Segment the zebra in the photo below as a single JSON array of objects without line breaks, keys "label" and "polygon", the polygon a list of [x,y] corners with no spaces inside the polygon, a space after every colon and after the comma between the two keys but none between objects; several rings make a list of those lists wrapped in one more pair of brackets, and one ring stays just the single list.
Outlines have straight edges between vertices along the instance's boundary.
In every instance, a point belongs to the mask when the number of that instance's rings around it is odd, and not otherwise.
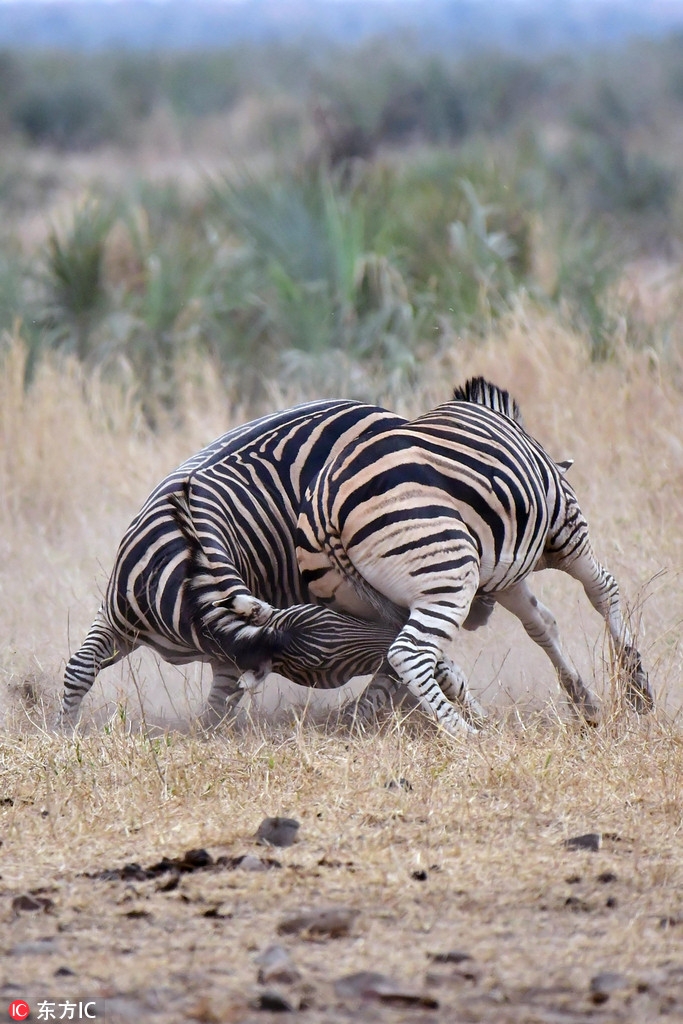
[{"label": "zebra", "polygon": [[355,439],[347,448],[329,459],[307,492],[298,521],[297,552],[301,574],[312,597],[333,608],[384,623],[399,631],[387,654],[388,663],[424,709],[452,735],[472,729],[459,713],[435,668],[464,625],[474,628],[485,623],[498,603],[518,617],[530,637],[546,652],[575,711],[589,724],[599,723],[598,699],[564,657],[554,616],[534,595],[527,580],[533,570],[559,568],[581,582],[591,603],[606,620],[611,639],[625,669],[627,701],[637,712],[653,708],[653,696],[642,662],[620,610],[619,586],[596,559],[578,500],[565,475],[572,462],[555,463],[524,427],[519,407],[507,392],[478,376],[454,391],[452,400],[410,422]]},{"label": "zebra", "polygon": [[357,436],[404,422],[385,409],[348,400],[321,400],[269,415],[230,430],[184,462],[155,488],[122,537],[103,601],[83,643],[66,664],[60,722],[72,726],[78,720],[81,703],[101,669],[114,664],[144,644],[170,663],[209,662],[213,678],[202,723],[210,726],[221,720],[242,695],[238,684],[245,671],[262,678],[272,669],[303,685],[337,688],[353,676],[374,674],[394,638],[395,630],[308,603],[296,561],[294,540],[298,510],[305,489],[326,460]]},{"label": "zebra", "polygon": [[[65,727],[77,723],[82,701],[100,672],[145,645],[172,664],[207,661],[212,669],[212,682],[201,724],[213,726],[229,715],[241,696],[240,682],[262,678],[272,669],[303,685],[327,688],[340,686],[354,676],[369,675],[381,667],[362,704],[347,713],[347,719],[366,721],[396,692],[396,681],[384,657],[396,634],[393,629],[310,604],[296,562],[294,537],[299,506],[307,485],[329,457],[355,437],[406,421],[382,408],[345,400],[328,400],[309,403],[235,427],[183,463],[155,488],[121,540],[103,602],[83,643],[67,662],[60,720]],[[445,681],[472,719],[483,712],[446,658],[438,666]]]}]

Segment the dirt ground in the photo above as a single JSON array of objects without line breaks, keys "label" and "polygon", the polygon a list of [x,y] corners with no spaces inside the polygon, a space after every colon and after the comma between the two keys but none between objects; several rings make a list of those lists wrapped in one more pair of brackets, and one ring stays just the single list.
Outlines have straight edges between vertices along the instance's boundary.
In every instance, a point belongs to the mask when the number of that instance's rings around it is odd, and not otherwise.
[{"label": "dirt ground", "polygon": [[[683,1021],[683,860],[679,843],[683,806],[683,744],[678,732],[655,721],[616,720],[587,735],[544,714],[525,722],[493,723],[484,737],[457,744],[416,723],[392,720],[373,736],[349,737],[306,725],[203,737],[170,733],[156,740],[128,732],[123,722],[76,740],[19,731],[2,741],[0,995],[7,1003],[24,998],[36,1020],[40,1005],[96,1001],[97,1018],[110,1022],[147,1021],[266,1022],[286,1012],[301,1022],[414,1021],[567,1024],[586,1021]],[[297,842],[286,848],[263,845],[254,837],[263,818],[278,815],[298,820]],[[258,956],[272,945],[281,945],[291,959],[282,977],[259,976]],[[338,911],[329,935],[320,921],[285,923],[293,915],[332,908]],[[392,980],[355,990],[342,980],[366,970]],[[600,834],[599,849],[570,849],[568,838]]]}]

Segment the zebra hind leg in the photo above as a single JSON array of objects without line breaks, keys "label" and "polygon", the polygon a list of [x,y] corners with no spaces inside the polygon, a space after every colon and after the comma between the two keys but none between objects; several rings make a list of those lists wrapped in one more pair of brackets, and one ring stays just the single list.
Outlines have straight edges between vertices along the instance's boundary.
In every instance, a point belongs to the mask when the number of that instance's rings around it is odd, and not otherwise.
[{"label": "zebra hind leg", "polygon": [[401,702],[396,699],[401,689],[401,685],[389,663],[385,660],[368,686],[358,698],[349,702],[343,709],[339,717],[339,724],[346,728],[358,727],[363,729],[377,724],[379,717],[384,713],[392,710]]},{"label": "zebra hind leg", "polygon": [[91,689],[99,672],[104,668],[114,664],[132,652],[136,645],[124,640],[116,633],[107,620],[101,608],[82,645],[71,657],[66,666],[64,678],[64,687],[61,711],[58,721],[58,727],[74,727],[78,720],[82,700]]},{"label": "zebra hind leg", "polygon": [[520,620],[530,638],[543,649],[556,669],[560,684],[570,699],[572,710],[590,725],[595,726],[600,722],[600,706],[596,694],[586,686],[578,673],[568,662],[562,650],[556,621],[552,613],[534,595],[526,582],[522,581],[514,586],[496,594],[496,600]]},{"label": "zebra hind leg", "polygon": [[[478,555],[471,537],[465,531],[457,530],[453,546],[453,561],[444,561],[446,555],[440,550],[439,561],[429,573],[422,571],[405,574],[405,590],[413,588],[409,617],[388,651],[387,659],[399,678],[419,701],[424,710],[451,736],[470,735],[477,732],[451,701],[451,696],[459,697],[463,690],[464,679],[457,669],[457,680],[450,672],[442,673],[448,692],[444,691],[437,676],[437,665],[446,658],[444,653],[457,639],[461,626],[466,620],[479,585]],[[403,583],[395,570],[394,587]],[[433,529],[433,520],[428,520],[429,528]]]},{"label": "zebra hind leg", "polygon": [[456,709],[442,689],[436,678],[436,668],[440,653],[436,647],[425,644],[421,637],[419,643],[404,629],[389,651],[389,660],[396,672],[427,713],[448,733],[453,736],[463,736],[477,732]]}]

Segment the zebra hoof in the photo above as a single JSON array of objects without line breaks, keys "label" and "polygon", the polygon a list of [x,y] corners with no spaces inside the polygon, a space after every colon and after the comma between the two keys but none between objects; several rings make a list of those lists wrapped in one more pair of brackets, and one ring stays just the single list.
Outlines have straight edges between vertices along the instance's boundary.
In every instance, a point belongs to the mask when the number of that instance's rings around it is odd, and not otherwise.
[{"label": "zebra hoof", "polygon": [[78,711],[68,711],[60,710],[55,719],[52,728],[52,732],[62,735],[68,735],[72,734],[77,730],[79,721],[79,715]]},{"label": "zebra hoof", "polygon": [[602,718],[601,713],[600,706],[595,695],[589,692],[581,701],[578,707],[578,713],[583,722],[583,724],[592,728],[597,728],[600,724]]},{"label": "zebra hoof", "polygon": [[628,706],[637,713],[642,714],[651,712],[654,708],[654,696],[649,684],[648,674],[643,668],[639,652],[633,647],[625,646],[623,653],[623,664],[626,672],[627,680],[625,699]]},{"label": "zebra hoof", "polygon": [[594,692],[586,686],[578,676],[574,678],[561,679],[562,686],[570,700],[569,705],[571,709],[584,725],[594,728],[600,724],[602,717],[600,702]]},{"label": "zebra hoof", "polygon": [[650,688],[647,674],[641,671],[636,674],[636,678],[631,680],[627,687],[625,698],[627,704],[631,710],[639,714],[647,714],[652,712],[655,706],[654,697]]},{"label": "zebra hoof", "polygon": [[359,700],[353,701],[342,709],[337,718],[337,723],[340,728],[350,732],[356,730],[363,731],[367,728],[372,727],[377,725],[378,717],[378,709],[368,702]]},{"label": "zebra hoof", "polygon": [[467,740],[479,735],[480,729],[466,721],[463,717],[458,716],[438,723],[439,727],[452,738],[460,740]]},{"label": "zebra hoof", "polygon": [[222,726],[232,724],[238,715],[238,704],[244,693],[239,690],[220,702],[209,702],[204,710],[197,720],[198,725],[206,731],[211,732]]},{"label": "zebra hoof", "polygon": [[478,731],[485,725],[488,720],[488,712],[473,697],[463,707],[463,715],[467,722]]}]

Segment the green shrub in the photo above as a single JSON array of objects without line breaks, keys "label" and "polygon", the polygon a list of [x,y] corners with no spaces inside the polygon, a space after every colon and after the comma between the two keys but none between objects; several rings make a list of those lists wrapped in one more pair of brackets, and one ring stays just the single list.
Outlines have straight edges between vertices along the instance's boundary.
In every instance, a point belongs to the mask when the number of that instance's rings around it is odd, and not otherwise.
[{"label": "green shrub", "polygon": [[49,344],[70,349],[84,362],[97,360],[97,353],[93,351],[91,343],[94,324],[103,311],[106,299],[103,275],[104,244],[112,222],[112,212],[92,199],[76,210],[70,230],[60,234],[54,229],[49,233],[42,280],[45,296],[45,303],[41,319],[48,331]]}]

